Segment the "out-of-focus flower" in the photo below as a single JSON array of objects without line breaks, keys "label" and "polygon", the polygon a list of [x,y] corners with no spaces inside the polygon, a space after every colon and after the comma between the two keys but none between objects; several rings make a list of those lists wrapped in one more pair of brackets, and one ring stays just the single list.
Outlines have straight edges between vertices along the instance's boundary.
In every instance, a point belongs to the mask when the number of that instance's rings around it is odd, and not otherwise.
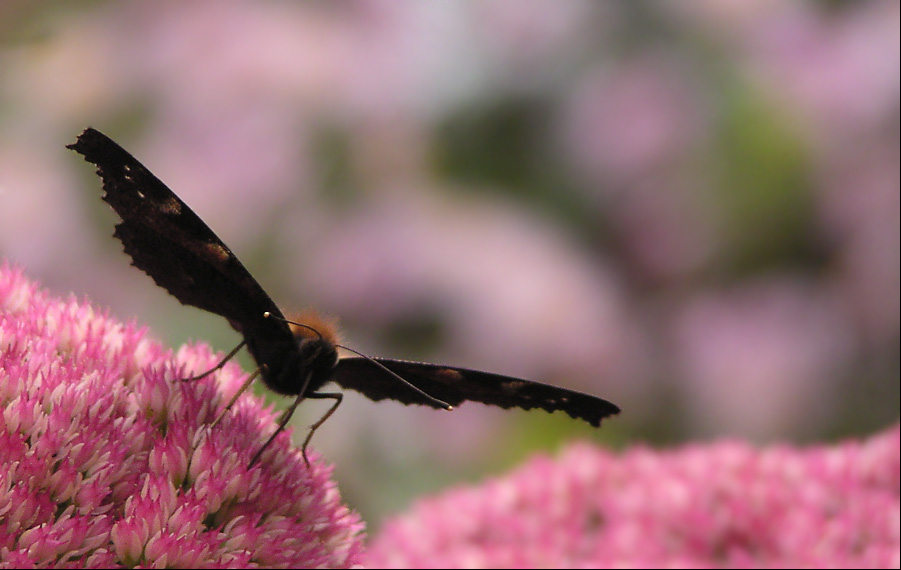
[{"label": "out-of-focus flower", "polygon": [[670,279],[693,272],[712,255],[714,227],[703,210],[705,201],[698,188],[705,186],[693,174],[689,165],[709,135],[712,119],[704,104],[705,96],[692,79],[694,72],[670,56],[650,54],[617,66],[599,65],[578,82],[567,100],[558,134],[574,172],[582,181],[579,187],[587,202],[623,241],[623,245],[642,271],[654,279]]},{"label": "out-of-focus flower", "polygon": [[871,439],[803,449],[780,445],[759,449],[732,440],[668,451],[637,448],[618,456],[581,443],[568,448],[556,462],[541,456],[511,474],[476,488],[454,490],[419,504],[412,512],[387,524],[369,547],[369,565],[376,567],[439,567],[443,568],[526,567],[898,567],[899,552],[899,428],[897,424]]},{"label": "out-of-focus flower", "polygon": [[673,321],[674,367],[680,371],[680,385],[692,389],[683,402],[689,412],[684,420],[694,426],[696,433],[707,435],[732,433],[763,440],[822,426],[832,411],[826,405],[806,406],[818,396],[836,389],[833,373],[847,360],[850,343],[847,320],[835,295],[814,281],[772,278],[715,293],[709,292],[683,304],[681,313]]},{"label": "out-of-focus flower", "polygon": [[884,141],[878,149],[872,147],[834,153],[827,157],[829,166],[818,173],[821,177],[823,227],[839,247],[835,276],[837,292],[842,295],[861,333],[861,340],[870,346],[897,346],[898,333],[901,322],[901,250],[901,170],[898,163],[899,143]]},{"label": "out-of-focus flower", "polygon": [[837,134],[847,137],[869,136],[880,129],[897,114],[899,89],[899,6],[895,4],[855,5],[846,11],[832,15],[817,10],[811,5],[786,5],[778,16],[759,21],[749,34],[740,40],[747,44],[750,71],[759,85],[777,95],[778,100],[793,105],[792,114],[812,123],[803,131],[812,136],[816,146],[834,147],[838,152],[847,152],[847,145],[833,140]]},{"label": "out-of-focus flower", "polygon": [[583,77],[571,95],[565,118],[561,125],[563,138],[574,165],[588,177],[587,189],[593,193],[610,193],[612,183],[629,185],[648,179],[649,173],[668,172],[672,165],[685,161],[690,152],[702,142],[709,121],[702,104],[704,97],[690,79],[690,70],[681,69],[679,60],[671,61],[663,55],[650,55],[623,64],[616,68],[600,66]]},{"label": "out-of-focus flower", "polygon": [[342,504],[329,469],[316,459],[308,470],[299,452],[288,449],[288,438],[277,438],[254,467],[247,468],[251,458],[273,428],[273,415],[251,396],[244,396],[213,430],[209,428],[223,402],[247,378],[236,365],[227,365],[212,379],[180,383],[178,379],[211,367],[218,358],[204,345],[183,347],[176,355],[144,337],[144,330],[114,321],[83,302],[53,299],[4,262],[0,267],[0,464],[0,567],[58,566],[63,567],[344,567],[360,563],[363,527],[358,515]]}]

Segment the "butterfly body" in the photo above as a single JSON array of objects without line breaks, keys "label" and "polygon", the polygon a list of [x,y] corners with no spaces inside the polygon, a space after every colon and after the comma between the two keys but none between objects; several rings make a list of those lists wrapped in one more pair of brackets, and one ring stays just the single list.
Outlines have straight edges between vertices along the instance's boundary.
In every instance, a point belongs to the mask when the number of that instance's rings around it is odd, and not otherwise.
[{"label": "butterfly body", "polygon": [[225,244],[179,197],[122,147],[98,131],[88,127],[70,147],[96,166],[103,183],[104,199],[122,219],[113,232],[134,264],[181,302],[223,316],[240,335],[259,367],[260,376],[268,388],[280,394],[298,397],[294,407],[304,398],[333,398],[340,402],[340,395],[318,392],[330,380],[345,388],[355,390],[373,400],[392,399],[405,404],[415,404],[447,409],[469,400],[504,408],[543,409],[549,412],[559,411],[598,427],[603,418],[620,412],[618,407],[602,398],[537,382],[463,368],[390,359],[350,357],[339,358],[333,329],[315,318],[290,325],[270,297]]}]

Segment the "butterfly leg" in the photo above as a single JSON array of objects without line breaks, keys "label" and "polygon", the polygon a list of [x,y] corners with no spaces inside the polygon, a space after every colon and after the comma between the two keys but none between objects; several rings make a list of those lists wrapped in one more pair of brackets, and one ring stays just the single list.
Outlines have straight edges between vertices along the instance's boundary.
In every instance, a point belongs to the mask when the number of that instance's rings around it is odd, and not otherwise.
[{"label": "butterfly leg", "polygon": [[[240,395],[244,393],[251,385],[257,376],[258,376],[263,372],[265,365],[251,374],[241,387],[236,392],[227,404],[209,426],[209,430],[211,430],[216,426],[235,403]],[[189,468],[194,455],[189,458]],[[233,353],[237,351],[237,347],[233,352]]]},{"label": "butterfly leg", "polygon": [[307,395],[307,398],[316,399],[334,399],[335,403],[330,408],[319,420],[312,425],[302,447],[302,454],[308,469],[310,465],[306,452],[308,446],[314,433],[336,410],[341,403],[343,398],[342,393],[312,393]]},{"label": "butterfly leg", "polygon": [[239,396],[245,392],[249,388],[256,377],[260,375],[262,367],[251,374],[245,382],[239,389],[223,409],[210,426],[211,429],[219,423],[224,416],[231,408],[235,403]]},{"label": "butterfly leg", "polygon": [[[285,427],[287,423],[300,403],[306,396],[305,394],[313,377],[308,372],[294,402],[289,408],[285,410],[279,420],[279,424],[276,430],[254,456],[248,466],[249,469],[259,458],[263,452],[275,438]],[[284,370],[291,370],[295,367],[289,366]],[[310,467],[308,461],[306,466]]]},{"label": "butterfly leg", "polygon": [[[280,418],[278,426],[276,430],[268,439],[254,456],[250,462],[248,468],[254,464],[260,457],[263,452],[277,436],[283,430],[301,401],[305,398],[305,397],[302,391],[295,399],[291,406],[285,410]],[[308,461],[307,464],[309,466]]]},{"label": "butterfly leg", "polygon": [[235,356],[240,349],[244,347],[247,341],[245,339],[240,343],[231,351],[214,367],[199,375],[196,375],[189,378],[184,378],[180,381],[192,381],[201,379],[219,370],[231,359]]}]

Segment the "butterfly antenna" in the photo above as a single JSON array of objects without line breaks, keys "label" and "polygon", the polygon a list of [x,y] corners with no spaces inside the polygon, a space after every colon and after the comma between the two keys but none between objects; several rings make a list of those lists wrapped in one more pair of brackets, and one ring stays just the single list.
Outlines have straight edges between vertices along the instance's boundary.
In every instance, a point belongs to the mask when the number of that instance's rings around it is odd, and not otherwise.
[{"label": "butterfly antenna", "polygon": [[[430,395],[419,388],[381,363],[367,355],[343,345],[335,344],[336,348],[341,348],[357,355],[365,359],[378,367],[428,400],[435,406],[449,411],[453,410],[453,406],[446,402]],[[264,313],[264,317],[269,318],[274,318],[293,325],[309,329],[316,333],[320,341],[323,340],[322,334],[315,328],[305,324],[292,321],[285,318],[274,315],[268,311]]]},{"label": "butterfly antenna", "polygon": [[280,321],[297,326],[305,328],[314,332],[318,336],[320,341],[323,341],[323,336],[317,328],[308,325],[294,321],[275,315],[268,311],[263,313],[263,318],[273,318]]},{"label": "butterfly antenna", "polygon": [[226,363],[234,357],[240,349],[246,345],[246,339],[244,339],[217,364],[212,368],[198,375],[194,375],[188,378],[182,378],[181,381],[188,382],[202,379],[219,370],[224,367]]}]

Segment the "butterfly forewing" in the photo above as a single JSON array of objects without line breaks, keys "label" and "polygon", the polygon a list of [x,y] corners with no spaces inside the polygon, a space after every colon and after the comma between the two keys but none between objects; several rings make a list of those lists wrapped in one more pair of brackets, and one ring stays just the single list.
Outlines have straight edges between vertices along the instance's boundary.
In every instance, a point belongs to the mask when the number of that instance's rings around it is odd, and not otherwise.
[{"label": "butterfly forewing", "polygon": [[291,338],[289,327],[280,320],[262,318],[266,311],[281,318],[279,309],[233,253],[199,217],[160,180],[119,145],[98,131],[88,128],[69,147],[82,155],[87,161],[97,166],[97,171],[103,182],[104,198],[122,219],[114,233],[135,265],[181,302],[225,317],[240,332],[247,333],[252,329],[258,335]]}]

